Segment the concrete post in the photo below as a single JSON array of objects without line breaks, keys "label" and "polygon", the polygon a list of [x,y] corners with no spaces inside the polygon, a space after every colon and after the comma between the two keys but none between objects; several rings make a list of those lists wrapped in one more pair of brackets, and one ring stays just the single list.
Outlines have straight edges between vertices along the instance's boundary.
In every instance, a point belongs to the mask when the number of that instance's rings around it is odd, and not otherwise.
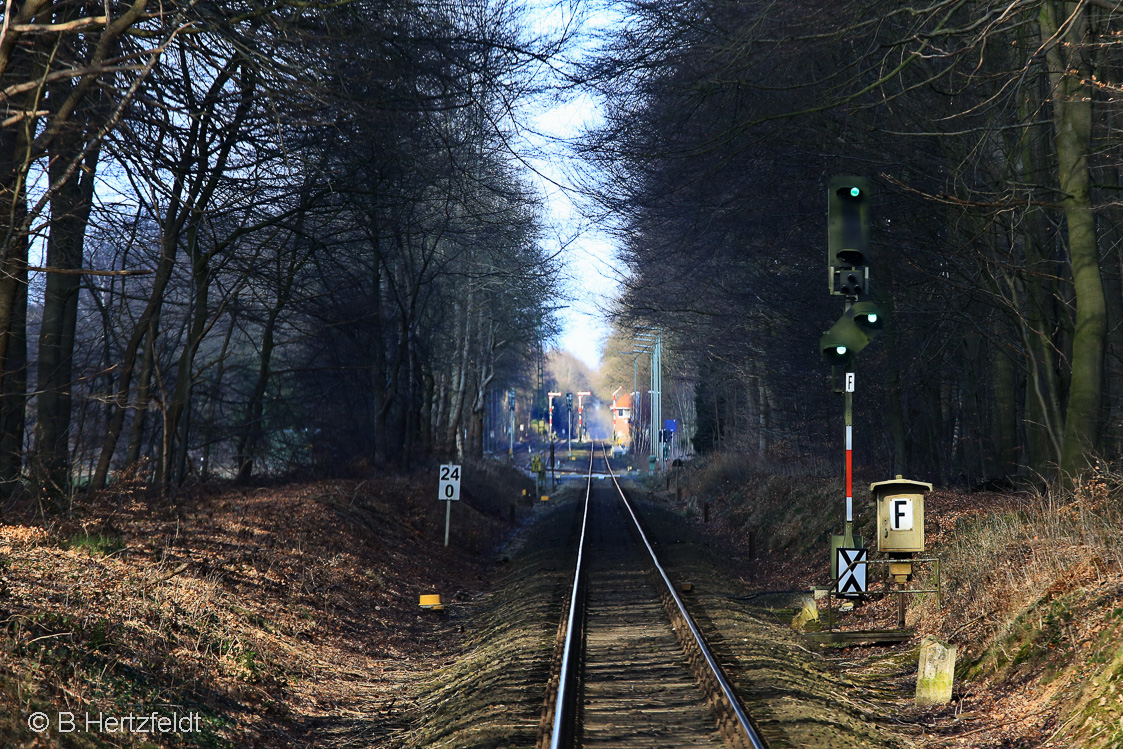
[{"label": "concrete post", "polygon": [[931,636],[926,636],[920,645],[918,673],[915,695],[915,703],[918,707],[930,705],[946,704],[951,701],[957,646],[947,645]]}]

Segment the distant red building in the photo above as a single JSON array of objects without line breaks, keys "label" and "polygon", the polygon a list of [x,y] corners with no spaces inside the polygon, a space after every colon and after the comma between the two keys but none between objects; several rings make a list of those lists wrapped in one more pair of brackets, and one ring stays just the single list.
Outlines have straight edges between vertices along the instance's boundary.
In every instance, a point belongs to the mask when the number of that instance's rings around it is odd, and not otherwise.
[{"label": "distant red building", "polygon": [[612,404],[613,443],[619,445],[631,445],[632,394],[627,392],[618,398],[614,392]]}]

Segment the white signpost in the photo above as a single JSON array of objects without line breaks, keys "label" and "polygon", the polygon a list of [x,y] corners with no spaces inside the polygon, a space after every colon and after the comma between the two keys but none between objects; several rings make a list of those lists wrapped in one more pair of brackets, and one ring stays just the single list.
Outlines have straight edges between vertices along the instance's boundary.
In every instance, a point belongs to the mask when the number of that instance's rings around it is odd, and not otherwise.
[{"label": "white signpost", "polygon": [[455,464],[441,464],[439,471],[439,490],[438,499],[446,502],[446,524],[444,540],[444,545],[448,547],[451,511],[451,502],[460,500],[461,465]]}]

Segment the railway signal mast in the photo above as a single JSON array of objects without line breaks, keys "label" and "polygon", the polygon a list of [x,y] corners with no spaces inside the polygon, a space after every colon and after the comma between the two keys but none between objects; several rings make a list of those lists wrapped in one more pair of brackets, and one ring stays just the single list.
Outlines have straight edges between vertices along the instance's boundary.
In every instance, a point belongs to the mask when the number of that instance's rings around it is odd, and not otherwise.
[{"label": "railway signal mast", "polygon": [[567,393],[566,396],[567,420],[567,457],[572,459],[572,421],[573,399],[573,393]]},{"label": "railway signal mast", "polygon": [[659,448],[659,429],[662,423],[661,393],[662,383],[662,353],[663,347],[661,330],[657,328],[644,328],[642,332],[633,334],[633,349],[645,353],[651,353],[651,379],[649,421],[650,440],[649,471],[655,472],[657,461],[663,467],[662,454]]},{"label": "railway signal mast", "polygon": [[842,393],[844,398],[845,444],[845,488],[846,496],[844,537],[835,541],[848,549],[854,547],[853,526],[852,457],[852,403],[855,386],[854,359],[883,328],[885,317],[879,306],[866,298],[869,294],[869,202],[871,194],[868,179],[860,177],[838,176],[831,179],[828,189],[828,277],[830,294],[845,297],[844,313],[821,338],[820,349],[823,358],[832,365],[832,382],[837,382],[838,367],[842,369]]},{"label": "railway signal mast", "polygon": [[552,443],[554,441],[553,418],[553,409],[554,411],[553,401],[554,397],[559,397],[563,394],[560,392],[548,392],[548,408],[549,412],[548,416],[549,422],[549,439]]},{"label": "railway signal mast", "polygon": [[508,390],[508,394],[507,401],[509,417],[509,458],[513,458],[514,439],[515,433],[516,401],[516,392],[513,388]]},{"label": "railway signal mast", "polygon": [[585,439],[585,426],[583,418],[583,397],[590,396],[593,394],[589,391],[581,391],[576,394],[578,397],[578,441],[580,442]]}]

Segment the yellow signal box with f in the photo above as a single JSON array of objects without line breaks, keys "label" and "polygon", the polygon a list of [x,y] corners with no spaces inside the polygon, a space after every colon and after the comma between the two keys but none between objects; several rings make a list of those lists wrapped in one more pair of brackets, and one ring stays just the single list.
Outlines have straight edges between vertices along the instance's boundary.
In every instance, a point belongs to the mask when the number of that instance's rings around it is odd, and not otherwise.
[{"label": "yellow signal box with f", "polygon": [[899,475],[893,480],[872,483],[870,489],[877,505],[877,549],[883,553],[922,553],[925,547],[924,526],[924,495],[934,487],[929,483],[904,479]]}]

